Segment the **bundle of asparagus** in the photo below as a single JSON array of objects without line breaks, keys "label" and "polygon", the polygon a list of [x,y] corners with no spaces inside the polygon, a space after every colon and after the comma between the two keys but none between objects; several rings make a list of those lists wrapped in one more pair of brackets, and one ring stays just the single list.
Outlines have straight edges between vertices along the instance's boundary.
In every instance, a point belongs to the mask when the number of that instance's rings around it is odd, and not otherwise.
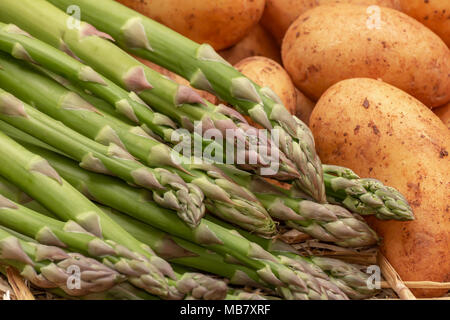
[{"label": "bundle of asparagus", "polygon": [[[163,143],[156,140],[145,134],[139,133],[138,128],[127,124],[105,113],[103,114],[79,96],[50,79],[30,69],[5,55],[0,53],[0,64],[3,68],[0,72],[0,78],[3,87],[13,93],[19,98],[55,119],[59,120],[69,127],[102,144],[107,145],[113,143],[119,146],[147,165],[158,170],[162,168],[169,170],[172,174],[181,178],[189,185],[197,186],[206,196],[206,207],[215,208],[214,212],[223,217],[231,217],[235,223],[239,223],[248,229],[265,236],[272,236],[275,232],[275,227],[273,221],[262,206],[258,205],[258,201],[248,190],[233,183],[214,166],[204,162],[187,159]],[[197,226],[204,210],[195,210],[200,206],[201,197],[187,199],[183,201],[178,200],[187,196],[179,191],[173,201],[177,208],[179,202],[187,203],[189,207],[190,201],[196,200],[194,208],[188,208],[188,214],[180,213],[183,220],[193,227]],[[167,197],[167,192],[162,199],[158,194],[154,196],[155,200],[163,204]],[[57,51],[51,47],[48,48]]]},{"label": "bundle of asparagus", "polygon": [[[100,30],[108,33],[108,37],[117,41],[118,45],[132,53],[154,62],[182,76],[190,81],[191,85],[199,89],[208,91],[237,107],[239,111],[250,115],[252,119],[267,129],[279,135],[279,141],[281,149],[295,165],[300,175],[298,181],[301,188],[315,199],[321,202],[325,202],[325,195],[320,160],[316,154],[312,134],[307,126],[299,120],[291,116],[275,93],[269,88],[262,88],[244,76],[231,66],[216,53],[212,47],[206,44],[200,45],[190,40],[154,21],[114,1],[104,0],[95,3],[87,0],[50,0],[54,4],[65,11],[69,5],[77,4],[84,13],[83,18]],[[160,89],[158,85],[149,80],[153,90],[146,90],[144,96],[157,93],[151,93]],[[117,82],[120,76],[125,86],[125,78],[118,73]],[[78,51],[69,44],[67,45],[78,55]],[[111,69],[110,79],[114,79]],[[177,63],[183,60],[183,64]]]},{"label": "bundle of asparagus", "polygon": [[[346,247],[373,246],[380,239],[359,215],[373,215],[381,219],[413,220],[412,210],[400,193],[376,180],[360,178],[349,169],[321,164],[314,148],[314,140],[307,126],[287,112],[280,100],[270,88],[261,88],[222,60],[209,45],[198,45],[167,28],[111,0],[90,1],[84,0],[3,0],[0,15],[0,144],[3,148],[0,159],[0,263],[18,268],[22,275],[36,285],[68,298],[93,299],[298,299],[361,299],[376,293],[367,287],[368,277],[355,266],[335,259],[301,255],[292,247],[277,239],[277,223],[283,223],[320,240]],[[139,62],[123,50],[157,63],[187,78],[193,87],[213,93],[237,109],[209,103],[190,87],[177,84]],[[72,264],[80,268],[82,289],[72,290],[68,284]],[[73,20],[61,10],[72,4],[79,5],[87,22]],[[271,133],[267,136],[261,135],[262,131],[249,125],[241,113],[249,115]],[[267,177],[285,182],[290,188],[277,187]],[[207,135],[210,128],[222,134],[216,139]],[[180,146],[194,152],[188,155],[180,152]],[[242,291],[243,287],[257,289],[257,293]],[[206,209],[218,218],[205,214]]]}]

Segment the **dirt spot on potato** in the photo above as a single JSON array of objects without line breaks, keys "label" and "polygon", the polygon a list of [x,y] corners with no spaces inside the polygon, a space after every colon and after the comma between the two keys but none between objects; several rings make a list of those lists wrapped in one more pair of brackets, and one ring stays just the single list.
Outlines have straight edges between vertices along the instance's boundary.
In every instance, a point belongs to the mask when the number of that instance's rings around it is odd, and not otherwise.
[{"label": "dirt spot on potato", "polygon": [[360,125],[357,125],[354,129],[354,134],[357,135],[358,134],[360,129]]},{"label": "dirt spot on potato", "polygon": [[367,98],[366,97],[363,103],[363,107],[367,109],[369,108],[370,104]]},{"label": "dirt spot on potato", "polygon": [[319,72],[320,70],[320,66],[318,67],[314,65],[310,65],[307,69],[309,73]]},{"label": "dirt spot on potato", "polygon": [[371,121],[371,122],[368,123],[368,126],[370,129],[371,127],[374,134],[379,136],[380,134],[380,132],[378,128],[375,124],[375,123]]},{"label": "dirt spot on potato", "polygon": [[448,156],[448,151],[444,149],[441,149],[440,154],[440,158],[443,158]]},{"label": "dirt spot on potato", "polygon": [[417,183],[409,182],[407,184],[408,189],[414,193],[414,198],[412,199],[408,199],[411,206],[415,207],[419,207],[421,204],[422,199],[422,195],[420,187],[420,182]]}]

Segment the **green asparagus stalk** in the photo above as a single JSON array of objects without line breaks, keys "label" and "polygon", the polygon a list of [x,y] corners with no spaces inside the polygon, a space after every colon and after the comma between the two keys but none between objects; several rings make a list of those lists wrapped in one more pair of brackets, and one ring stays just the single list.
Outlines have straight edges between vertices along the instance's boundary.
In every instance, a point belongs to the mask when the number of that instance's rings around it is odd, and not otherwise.
[{"label": "green asparagus stalk", "polygon": [[[257,171],[273,166],[268,164],[267,156],[261,152],[254,153],[250,139],[256,139],[255,129],[247,124],[242,116],[235,111],[223,105],[215,106],[205,101],[190,87],[180,85],[164,77],[155,71],[145,66],[111,43],[102,38],[110,39],[106,34],[99,32],[92,26],[83,22],[79,27],[70,27],[70,17],[65,14],[45,1],[30,1],[29,6],[37,6],[32,10],[28,11],[32,7],[27,7],[28,13],[37,10],[42,12],[36,16],[42,21],[28,25],[27,19],[23,20],[15,16],[17,3],[10,2],[4,6],[8,13],[0,15],[0,19],[18,24],[34,36],[81,59],[112,80],[128,90],[137,92],[148,103],[154,108],[170,117],[186,128],[193,130],[195,121],[200,121],[204,129],[215,128],[226,137],[226,130],[233,131],[246,148],[237,148],[236,152],[244,159],[252,159],[256,157],[256,162],[246,162],[245,167],[249,166]],[[294,178],[298,176],[294,166],[269,140],[260,139],[263,151],[276,149],[275,154],[280,155],[278,161],[273,161],[280,170],[268,170],[273,174],[285,178]],[[238,143],[231,139],[231,144]],[[26,15],[23,9],[21,15]]]},{"label": "green asparagus stalk", "polygon": [[375,295],[379,290],[369,288],[369,275],[361,271],[360,269],[353,265],[340,260],[324,257],[312,257],[304,258],[297,255],[294,259],[304,259],[316,266],[328,274],[330,281],[334,283],[338,287],[351,299],[366,299]]},{"label": "green asparagus stalk", "polygon": [[229,279],[230,284],[243,286],[260,287],[266,287],[269,285],[263,281],[254,270],[244,266],[227,261],[220,255],[214,252],[209,251],[201,246],[161,231],[149,225],[139,221],[108,207],[100,206],[108,215],[130,233],[134,235],[137,239],[148,245],[161,257],[172,263],[173,263],[203,271]]},{"label": "green asparagus stalk", "polygon": [[[101,260],[106,265],[127,277],[129,281],[146,290],[152,292],[151,284],[146,284],[146,279],[151,275],[146,263],[129,254],[128,249],[111,241],[104,241],[90,234],[74,221],[62,222],[33,211],[14,202],[0,195],[0,204],[6,204],[0,210],[0,224],[17,232],[33,238],[38,242],[45,245],[51,245],[66,248],[72,251]],[[190,274],[186,273],[176,281],[168,281],[182,293],[190,296],[194,293],[201,292],[208,298],[223,299],[228,289],[223,282],[195,273]],[[167,251],[179,249],[175,246],[166,246]],[[203,290],[205,282],[210,287],[208,291]],[[174,251],[165,254],[178,254]],[[196,298],[203,298],[197,294]],[[164,237],[159,240],[164,241]]]},{"label": "green asparagus stalk", "polygon": [[46,215],[56,219],[55,215],[54,215],[39,203],[30,197],[19,188],[12,184],[1,176],[0,177],[0,195],[2,195],[10,200],[19,204],[25,206],[30,209],[40,213],[44,213]]},{"label": "green asparagus stalk", "polygon": [[154,254],[150,248],[137,240],[123,229],[69,184],[41,157],[30,152],[2,133],[0,133],[0,142],[2,149],[0,156],[0,174],[9,181],[19,187],[64,221],[72,220],[81,225],[83,229],[98,237],[113,241],[123,246],[126,250],[127,254],[142,261],[148,270],[148,276],[145,284],[135,284],[150,288],[152,293],[165,298],[180,298],[181,294],[174,288],[168,285],[166,277],[174,277],[173,271],[168,263]]},{"label": "green asparagus stalk", "polygon": [[[150,294],[133,286],[126,282],[119,284],[106,291],[96,293],[92,293],[82,296],[76,297],[76,299],[85,300],[160,300],[158,297]],[[60,297],[68,299],[74,299],[74,297],[68,295],[63,291],[59,289],[51,289],[50,292]]]},{"label": "green asparagus stalk", "polygon": [[256,293],[247,292],[242,290],[230,290],[227,296],[226,300],[270,300],[275,300],[274,297],[269,297]]},{"label": "green asparagus stalk", "polygon": [[[76,132],[26,104],[0,88],[0,119],[61,150],[78,161],[83,168],[105,174],[116,175],[128,182],[153,190],[153,198],[160,204],[174,209],[184,221],[196,221],[197,217],[202,216],[204,210],[203,201],[203,195],[200,189],[194,185],[185,183],[180,177],[163,168],[153,169],[144,166],[138,162],[127,152],[114,143],[104,146]],[[67,104],[67,108],[72,107]]]},{"label": "green asparagus stalk", "polygon": [[378,180],[367,178],[361,178],[351,170],[347,168],[331,165],[323,165],[324,177],[327,195],[332,202],[340,203],[351,211],[356,212],[362,215],[375,215],[378,219],[413,220],[414,218],[413,212],[407,201],[399,191],[392,187],[386,186]]},{"label": "green asparagus stalk", "polygon": [[341,206],[329,204],[322,204],[297,197],[293,192],[274,185],[268,182],[260,177],[238,171],[229,166],[221,166],[221,168],[230,178],[238,184],[252,191],[267,210],[271,216],[279,220],[285,221],[287,225],[308,234],[317,239],[328,242],[333,242],[341,246],[348,247],[357,247],[368,246],[376,244],[379,240],[376,234],[360,216],[349,211]]},{"label": "green asparagus stalk", "polygon": [[[9,206],[4,208],[0,208],[1,214],[6,216],[1,218],[2,227],[14,227],[14,234],[20,239],[25,240],[29,236],[35,237],[38,243],[44,243],[48,242],[48,236],[41,236],[52,232],[52,243],[59,247],[66,247],[79,253],[84,252],[97,259],[102,258],[104,265],[112,266],[118,273],[127,274],[131,283],[140,283],[145,280],[146,267],[141,261],[120,257],[120,251],[124,251],[120,247],[110,242],[101,244],[101,240],[95,237],[84,239],[86,234],[90,235],[78,225],[71,221],[65,224],[61,222],[47,217],[23,207],[21,207],[0,195],[0,202],[9,204]],[[227,285],[222,281],[197,272],[189,272],[187,271],[180,273],[178,269],[175,273],[177,280],[169,280],[169,283],[178,289],[185,297],[190,299],[217,300],[224,299],[227,293]],[[81,236],[70,231],[64,230],[60,227],[70,225],[69,230],[75,229],[75,232],[82,234]],[[140,274],[143,278],[139,280],[133,279]],[[27,227],[20,226],[20,223],[27,223]],[[119,275],[116,281],[123,281],[123,275],[121,280]],[[15,219],[10,217],[15,214],[19,217]],[[8,212],[8,208],[14,210],[14,212]],[[114,250],[119,251],[118,254],[113,254]],[[74,244],[67,246],[62,245],[68,243]],[[110,244],[116,248],[107,247]],[[37,234],[33,229],[39,230]],[[47,231],[42,232],[47,227]],[[24,231],[23,235],[20,231]],[[116,259],[118,256],[120,260]]]},{"label": "green asparagus stalk", "polygon": [[237,228],[225,222],[209,216],[208,220],[241,235],[250,241],[256,242],[262,247],[273,254],[279,256],[283,256],[291,261],[291,267],[296,268],[315,277],[326,290],[328,296],[338,299],[343,299],[347,296],[352,299],[366,299],[376,294],[377,290],[369,288],[368,283],[369,275],[363,272],[357,267],[349,263],[336,259],[324,257],[312,256],[303,256],[292,246],[277,239],[265,239],[254,235],[242,229]]},{"label": "green asparagus stalk", "polygon": [[[38,244],[21,240],[4,229],[0,229],[0,263],[8,265],[17,269],[24,278],[39,287],[44,288],[59,288],[67,294],[71,296],[78,296],[107,290],[115,285],[119,274],[113,270],[93,259],[87,258],[78,253],[69,253],[57,247]],[[11,204],[3,198],[0,205],[2,209],[10,206]],[[73,272],[77,271],[79,277]]]},{"label": "green asparagus stalk", "polygon": [[[152,295],[126,282],[121,282],[104,291],[93,292],[83,295],[79,295],[75,296],[69,295],[63,290],[59,288],[45,288],[50,292],[58,296],[68,299],[95,300],[160,300],[157,296]],[[20,240],[34,245],[38,245],[38,242],[34,239],[0,225],[0,230],[3,230],[19,239]],[[26,194],[19,189],[8,182],[5,190],[8,195],[13,197],[17,194],[16,189],[21,191],[19,193]],[[6,275],[6,265],[0,265],[0,272]],[[29,207],[30,201],[26,201],[26,205]],[[34,199],[32,202],[36,202]],[[104,264],[103,266],[107,268]]]},{"label": "green asparagus stalk", "polygon": [[308,127],[298,119],[290,115],[277,95],[268,87],[262,88],[235,69],[219,56],[212,47],[206,44],[200,45],[190,40],[162,25],[114,1],[108,0],[93,1],[85,0],[49,0],[64,11],[71,5],[78,5],[83,13],[83,19],[112,36],[118,45],[134,54],[154,62],[188,79],[192,86],[212,93],[235,106],[241,111],[249,115],[257,122],[267,129],[279,134],[281,150],[295,163],[301,175],[298,185],[315,199],[321,202],[325,202],[325,194],[320,160],[315,151],[314,140]]},{"label": "green asparagus stalk", "polygon": [[[213,165],[185,158],[166,145],[148,136],[140,134],[137,128],[121,122],[107,114],[102,114],[86,101],[77,95],[45,76],[31,70],[24,65],[0,52],[0,64],[3,68],[0,72],[0,78],[1,86],[23,101],[33,106],[55,119],[59,120],[72,129],[100,143],[105,144],[115,143],[152,168],[163,167],[187,182],[196,186],[206,195],[205,204],[210,211],[216,213],[223,218],[227,218],[247,229],[264,236],[272,236],[276,231],[275,224],[266,211],[254,196],[247,190],[232,182]],[[201,216],[197,215],[190,215],[186,222],[193,227],[197,226]],[[70,108],[64,107],[70,104]]]},{"label": "green asparagus stalk", "polygon": [[133,188],[115,178],[86,171],[78,167],[73,161],[46,150],[27,146],[31,150],[47,159],[59,174],[70,182],[74,187],[88,195],[91,199],[125,213],[160,230],[164,230],[170,234],[200,245],[225,257],[233,257],[249,268],[255,271],[261,279],[269,285],[274,287],[281,296],[287,299],[307,299],[315,298],[327,299],[326,295],[319,285],[315,287],[309,287],[299,274],[288,267],[279,259],[262,248],[257,244],[230,232],[225,228],[203,219],[197,228],[191,229],[167,210],[148,200],[149,196],[146,190]]},{"label": "green asparagus stalk", "polygon": [[121,119],[126,119],[132,123],[138,123],[143,122],[147,132],[154,132],[162,136],[170,137],[172,129],[175,125],[169,118],[161,114],[153,112],[149,107],[132,92],[128,92],[121,88],[111,81],[99,74],[90,67],[73,58],[61,51],[33,37],[13,24],[6,24],[0,23],[0,50],[9,53],[16,58],[36,64],[58,73],[60,80],[67,82],[63,77],[69,79],[82,86],[82,89],[95,94],[106,102],[108,102],[108,108],[112,108],[117,115],[121,115]]},{"label": "green asparagus stalk", "polygon": [[[137,239],[154,250],[157,255],[170,262],[208,272],[229,279],[230,284],[244,286],[265,287],[268,285],[258,277],[255,271],[244,266],[224,261],[223,257],[198,245],[168,234],[110,208],[99,205],[98,206],[109,216]],[[16,199],[24,199],[26,208],[39,207],[36,211],[50,217],[51,213],[32,199],[21,190],[0,177],[0,194],[13,201]],[[18,221],[14,219],[6,220],[9,218],[0,216],[0,225],[7,226],[12,225],[12,228],[24,234],[31,234],[25,230],[17,230],[17,228],[27,228],[27,226],[18,225]],[[64,223],[57,221],[52,223],[52,219],[44,217],[44,225],[54,225],[59,223],[60,227],[56,233],[64,229]],[[83,253],[91,255],[85,247],[89,248],[89,244],[77,248]],[[36,229],[43,228],[40,224],[42,219],[38,219]],[[35,237],[35,231],[30,235]],[[82,240],[87,236],[81,235]],[[97,242],[102,242],[97,237]],[[72,220],[71,224],[76,224]],[[32,221],[27,223],[28,226]],[[97,249],[94,254],[98,252]]]},{"label": "green asparagus stalk", "polygon": [[[112,105],[117,113],[122,115],[134,123],[139,123],[139,119],[145,119],[144,123],[147,125],[149,130],[160,130],[161,126],[173,127],[172,121],[164,115],[146,111],[150,108],[133,93],[125,91],[111,81],[99,74],[89,66],[83,64],[79,61],[41,41],[33,37],[13,24],[6,24],[0,23],[0,50],[10,53],[16,58],[43,66],[81,85],[83,89],[93,93],[97,95]],[[139,118],[135,113],[139,113]]]}]

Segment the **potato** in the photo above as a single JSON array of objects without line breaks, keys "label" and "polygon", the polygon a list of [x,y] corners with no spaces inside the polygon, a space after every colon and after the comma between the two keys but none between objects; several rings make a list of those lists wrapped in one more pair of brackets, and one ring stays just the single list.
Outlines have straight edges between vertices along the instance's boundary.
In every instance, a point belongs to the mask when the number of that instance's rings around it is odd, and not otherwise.
[{"label": "potato", "polygon": [[250,57],[243,60],[236,64],[235,67],[242,73],[259,85],[263,87],[270,87],[280,98],[284,105],[292,115],[295,113],[296,105],[296,93],[295,88],[289,76],[282,66],[270,59],[263,57],[256,56],[254,57]]},{"label": "potato", "polygon": [[400,9],[399,0],[266,0],[266,6],[262,17],[261,22],[266,29],[270,31],[277,41],[281,44],[284,35],[291,24],[301,15],[308,10],[317,6],[335,3],[340,3],[361,4],[369,6],[372,5],[376,5],[390,7],[396,9]]},{"label": "potato", "polygon": [[[137,59],[142,63],[170,79],[178,83],[183,85],[190,86],[190,85],[189,81],[178,75],[162,67],[147,60],[143,59],[139,57],[134,57]],[[218,101],[217,97],[212,94],[208,92],[196,89],[193,89],[198,92],[202,98],[216,105]]]},{"label": "potato", "polygon": [[116,0],[123,4],[161,23],[195,41],[201,43],[208,43],[218,50],[227,48],[235,44],[241,40],[260,19],[264,10],[265,0],[216,0],[212,1],[198,0],[125,0]]},{"label": "potato", "polygon": [[[434,113],[421,103],[406,93],[386,83],[370,79],[350,79],[337,83],[326,91],[317,103],[311,116],[310,125],[315,138],[317,149],[323,163],[341,165],[352,169],[361,176],[375,178],[390,186],[396,188],[405,195],[414,212],[415,220],[406,222],[392,221],[381,221],[370,217],[369,222],[383,239],[381,250],[404,280],[417,281],[427,280],[441,282],[450,281],[450,155],[450,132]],[[419,298],[443,295],[446,290],[412,290]]]},{"label": "potato", "polygon": [[400,0],[402,11],[416,19],[432,30],[444,40],[448,47],[450,47],[450,0]]},{"label": "potato", "polygon": [[433,111],[441,120],[450,130],[450,103],[447,104],[447,105],[437,108],[433,109]]},{"label": "potato", "polygon": [[379,26],[366,11],[367,6],[339,4],[331,6],[319,6],[310,10],[298,18],[290,27],[283,41],[282,50],[283,63],[298,89],[316,101],[327,88],[344,79],[363,77],[380,79],[405,91],[418,99],[429,107],[440,106],[450,101],[450,50],[439,37],[414,19],[396,10],[380,7]]},{"label": "potato", "polygon": [[271,59],[281,64],[281,50],[279,46],[275,41],[269,32],[267,32],[259,23],[256,26],[252,28],[248,35],[234,46],[228,49],[220,51],[219,54],[230,63],[234,65],[241,60],[251,56],[263,56]]},{"label": "potato", "polygon": [[309,124],[309,119],[315,105],[315,103],[313,102],[304,95],[300,90],[296,89],[296,102],[295,115],[306,124]]}]

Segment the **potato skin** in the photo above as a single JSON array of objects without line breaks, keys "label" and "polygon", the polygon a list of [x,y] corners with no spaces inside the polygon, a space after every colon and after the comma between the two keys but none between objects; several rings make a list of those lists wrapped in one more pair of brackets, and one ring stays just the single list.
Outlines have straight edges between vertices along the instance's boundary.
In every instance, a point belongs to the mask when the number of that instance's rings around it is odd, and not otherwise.
[{"label": "potato skin", "polygon": [[450,131],[450,103],[447,104],[447,105],[437,108],[433,109],[433,111],[441,120],[448,128]]},{"label": "potato skin", "polygon": [[402,11],[419,21],[429,28],[442,38],[449,48],[450,46],[450,0],[400,0]]},{"label": "potato skin", "polygon": [[381,29],[368,28],[366,24],[370,16],[366,11],[367,6],[339,4],[331,6],[319,6],[306,12],[293,23],[287,32],[282,44],[282,54],[283,64],[298,88],[313,100],[317,100],[326,89],[341,80],[358,77],[380,79],[401,89],[420,100],[429,107],[437,107],[450,101],[450,51],[443,41],[430,30],[414,19],[396,10],[380,7]]},{"label": "potato skin", "polygon": [[308,125],[310,116],[314,108],[315,105],[316,104],[303,94],[300,90],[296,89],[296,102],[295,115],[306,124]]},{"label": "potato skin", "polygon": [[243,38],[249,31],[261,18],[264,8],[265,0],[216,0],[212,1],[198,0],[116,0],[123,4],[161,23],[195,41],[201,43],[208,43],[218,50],[224,49],[233,45]]},{"label": "potato skin", "polygon": [[256,56],[247,58],[237,63],[235,67],[242,73],[259,85],[265,87],[270,87],[280,98],[285,106],[291,114],[295,114],[296,104],[296,93],[295,88],[289,76],[282,66],[270,59],[265,57]]},{"label": "potato skin", "polygon": [[256,24],[245,37],[234,46],[228,49],[220,51],[219,54],[231,64],[235,64],[240,61],[248,57],[255,56],[263,56],[271,59],[281,64],[281,49],[270,33],[263,28],[260,24]]},{"label": "potato skin", "polygon": [[341,3],[360,4],[369,6],[374,5],[384,6],[396,9],[400,9],[399,0],[266,0],[266,5],[261,22],[266,29],[270,31],[277,41],[281,44],[284,35],[291,24],[301,15],[308,10],[319,5],[324,5],[336,3]]},{"label": "potato skin", "polygon": [[[342,165],[353,169],[359,176],[376,178],[388,185],[396,188],[405,195],[414,211],[415,220],[406,222],[390,221],[381,221],[370,217],[369,222],[383,239],[381,250],[404,280],[417,281],[427,280],[441,282],[450,281],[450,181],[448,175],[450,171],[450,132],[434,114],[431,110],[405,92],[380,81],[369,79],[350,79],[338,83],[327,90],[315,106],[310,121],[310,126],[314,135],[319,155],[323,163]],[[446,290],[412,290],[419,297],[439,296],[445,294]]]}]

